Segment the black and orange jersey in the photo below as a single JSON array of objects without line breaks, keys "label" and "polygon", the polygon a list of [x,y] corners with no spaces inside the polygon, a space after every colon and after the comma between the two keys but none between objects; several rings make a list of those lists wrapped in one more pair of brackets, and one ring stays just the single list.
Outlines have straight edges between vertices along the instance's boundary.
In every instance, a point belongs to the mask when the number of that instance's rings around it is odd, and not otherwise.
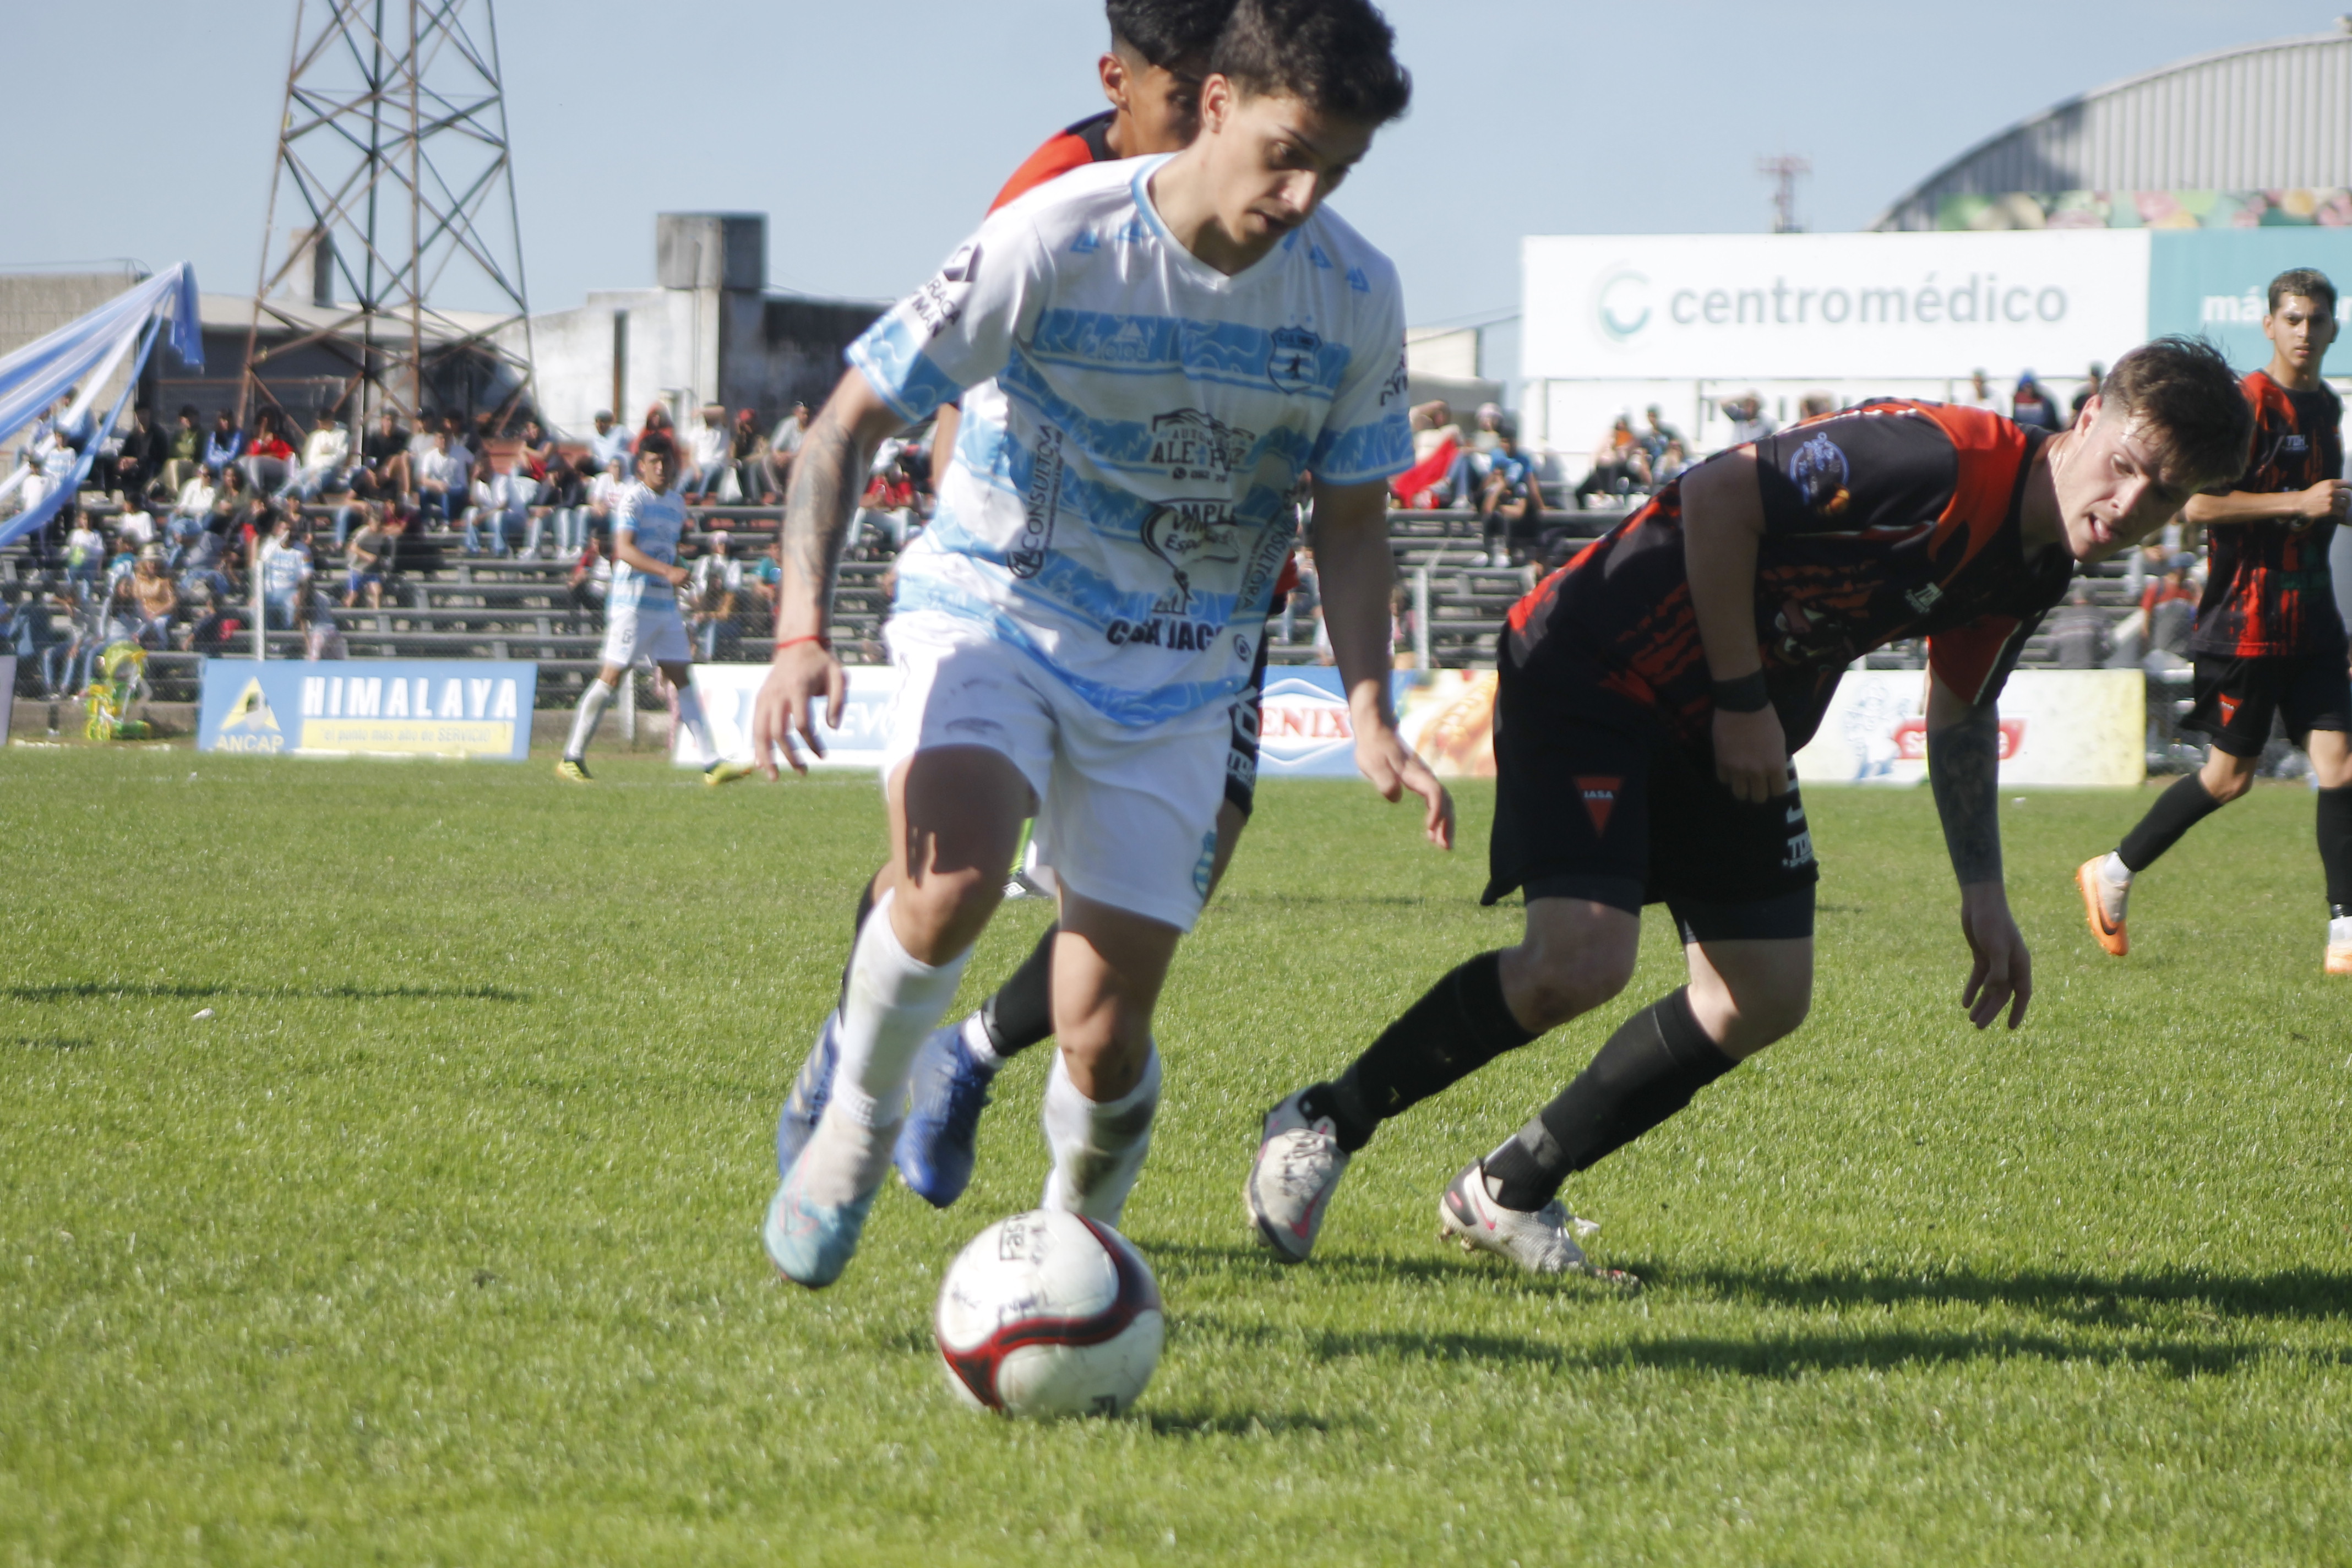
[{"label": "black and orange jersey", "polygon": [[[2191,653],[2224,657],[2276,657],[2335,652],[2345,647],[2345,629],[2334,596],[2327,559],[2336,524],[2294,518],[2212,524],[2210,530],[2209,574],[2190,647]],[[2250,468],[2232,490],[2258,494],[2293,493],[2343,474],[2340,399],[2323,384],[2305,393],[2288,390],[2261,370],[2244,376],[2242,385],[2257,419]]]},{"label": "black and orange jersey", "polygon": [[1096,162],[1115,161],[1118,156],[1107,139],[1117,111],[1107,110],[1066,127],[1041,145],[1019,166],[990,205],[991,213],[1063,174]]},{"label": "black and orange jersey", "polygon": [[[1948,688],[1978,705],[1996,696],[2041,616],[2064,595],[2075,563],[2062,545],[2026,558],[2019,528],[2025,479],[2045,435],[1985,411],[1890,399],[1804,423],[1754,443],[1766,526],[1757,559],[1756,617],[1767,679],[1792,750],[1811,739],[1845,668],[1866,651],[1903,638],[1928,637],[1930,666]],[[1559,673],[1655,711],[1683,741],[1703,742],[1713,713],[1712,685],[1690,596],[1678,481],[1548,579],[1511,611],[1505,653],[1530,672],[1557,661]]]}]

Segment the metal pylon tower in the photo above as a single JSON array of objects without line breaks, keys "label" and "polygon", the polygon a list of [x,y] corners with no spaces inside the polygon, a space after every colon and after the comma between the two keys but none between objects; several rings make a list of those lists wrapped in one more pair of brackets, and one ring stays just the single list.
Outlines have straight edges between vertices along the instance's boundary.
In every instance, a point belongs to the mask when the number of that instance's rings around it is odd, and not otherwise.
[{"label": "metal pylon tower", "polygon": [[412,416],[422,410],[514,409],[531,399],[530,321],[492,0],[299,0],[239,411],[275,403],[298,418],[331,405],[354,423],[387,407]]},{"label": "metal pylon tower", "polygon": [[1796,214],[1796,180],[1811,173],[1810,160],[1801,155],[1785,154],[1758,159],[1758,173],[1775,180],[1773,234],[1804,233],[1802,223]]}]

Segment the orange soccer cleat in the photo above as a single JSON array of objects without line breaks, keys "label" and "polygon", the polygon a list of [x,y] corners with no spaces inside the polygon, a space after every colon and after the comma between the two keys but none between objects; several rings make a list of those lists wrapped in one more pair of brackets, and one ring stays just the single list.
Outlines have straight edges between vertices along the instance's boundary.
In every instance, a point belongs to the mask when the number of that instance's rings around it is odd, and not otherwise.
[{"label": "orange soccer cleat", "polygon": [[2108,910],[2105,894],[2109,888],[2099,868],[2106,857],[2102,855],[2084,863],[2077,870],[2076,880],[2084,898],[2087,921],[2093,935],[2104,951],[2113,957],[2124,957],[2129,947],[2121,900],[2112,915]]}]

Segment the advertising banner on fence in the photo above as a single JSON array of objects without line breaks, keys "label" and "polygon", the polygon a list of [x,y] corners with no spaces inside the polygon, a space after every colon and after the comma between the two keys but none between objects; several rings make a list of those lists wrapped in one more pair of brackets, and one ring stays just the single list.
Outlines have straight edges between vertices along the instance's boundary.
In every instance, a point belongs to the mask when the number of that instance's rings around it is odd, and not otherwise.
[{"label": "advertising banner on fence", "polygon": [[[2136,786],[2146,779],[2146,717],[2145,676],[2136,670],[2024,670],[2012,675],[2000,696],[2000,782],[2004,786]],[[1916,784],[1927,779],[1925,704],[1927,679],[1924,671],[1849,671],[1814,739],[1794,759],[1802,783]]]},{"label": "advertising banner on fence", "polygon": [[204,664],[197,735],[198,750],[263,754],[350,755],[524,761],[529,752],[537,668],[530,662],[464,660],[266,661],[212,659]]},{"label": "advertising banner on fence", "polygon": [[[879,769],[888,737],[890,710],[900,680],[897,669],[887,667],[853,667],[846,669],[848,689],[841,729],[819,728],[827,755],[813,764],[821,767]],[[753,701],[771,668],[766,663],[694,665],[693,677],[719,754],[731,761],[751,762]],[[679,766],[703,767],[715,759],[702,753],[686,735],[675,734],[672,744],[673,761]]]}]

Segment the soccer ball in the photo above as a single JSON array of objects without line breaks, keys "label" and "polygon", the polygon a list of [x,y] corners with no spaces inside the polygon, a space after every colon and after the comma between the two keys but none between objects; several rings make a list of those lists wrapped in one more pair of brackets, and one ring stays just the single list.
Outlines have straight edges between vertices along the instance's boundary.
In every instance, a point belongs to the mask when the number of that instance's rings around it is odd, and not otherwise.
[{"label": "soccer ball", "polygon": [[1157,1283],[1137,1249],[1107,1225],[1067,1213],[1040,1209],[991,1224],[962,1250],[946,1274],[936,1315],[936,1336],[950,1385],[970,1406],[1026,1416],[1118,1414],[1130,1407],[1156,1369],[1165,1324]]}]

